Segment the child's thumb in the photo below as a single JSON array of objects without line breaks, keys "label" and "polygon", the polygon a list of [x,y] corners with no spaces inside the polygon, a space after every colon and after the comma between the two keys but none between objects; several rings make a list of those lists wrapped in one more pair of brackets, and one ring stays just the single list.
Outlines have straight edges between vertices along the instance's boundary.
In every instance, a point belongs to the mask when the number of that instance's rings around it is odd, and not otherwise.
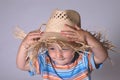
[{"label": "child's thumb", "polygon": [[82,29],[78,26],[76,25],[75,25],[75,29],[80,30]]}]

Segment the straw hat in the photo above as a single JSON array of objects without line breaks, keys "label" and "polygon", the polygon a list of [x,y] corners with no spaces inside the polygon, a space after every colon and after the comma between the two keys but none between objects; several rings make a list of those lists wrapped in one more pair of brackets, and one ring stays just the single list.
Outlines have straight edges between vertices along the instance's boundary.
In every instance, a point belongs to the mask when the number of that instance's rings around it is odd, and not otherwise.
[{"label": "straw hat", "polygon": [[[30,49],[34,49],[32,48],[36,49],[37,47],[37,51],[39,48],[43,48],[42,49],[46,48],[46,45],[50,43],[54,43],[54,42],[64,45],[68,45],[72,47],[75,51],[82,51],[86,50],[86,49],[91,47],[92,46],[88,46],[88,45],[81,42],[79,43],[71,42],[73,43],[69,42],[68,42],[67,38],[63,36],[60,34],[61,30],[67,30],[71,28],[67,28],[66,29],[65,24],[71,25],[69,26],[74,27],[74,25],[76,25],[80,27],[81,27],[81,25],[80,14],[74,10],[56,10],[54,11],[53,12],[51,16],[46,24],[46,25],[43,36],[38,41],[37,43],[32,45]],[[95,32],[96,33],[92,34],[98,41],[100,41],[107,50],[112,50],[113,46],[113,44],[108,40],[103,38],[101,33],[97,32],[99,33]],[[22,30],[20,28],[16,28],[14,34],[15,32],[15,36],[20,39],[24,39],[27,34]]]},{"label": "straw hat", "polygon": [[46,25],[45,31],[43,32],[45,32],[43,36],[41,37],[40,41],[43,41],[44,43],[44,41],[53,39],[65,41],[67,40],[66,37],[64,37],[59,33],[63,30],[68,30],[71,28],[67,28],[66,29],[65,24],[67,24],[73,27],[73,26],[77,25],[80,26],[81,24],[80,17],[79,13],[73,10],[57,10],[53,11],[53,12],[51,16]]}]

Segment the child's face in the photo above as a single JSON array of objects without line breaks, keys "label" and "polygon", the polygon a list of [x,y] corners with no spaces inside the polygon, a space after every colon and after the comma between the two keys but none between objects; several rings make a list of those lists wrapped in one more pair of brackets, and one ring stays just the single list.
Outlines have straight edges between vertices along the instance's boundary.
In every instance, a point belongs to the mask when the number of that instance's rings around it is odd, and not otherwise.
[{"label": "child's face", "polygon": [[50,55],[51,59],[56,63],[54,64],[61,65],[65,65],[70,64],[74,56],[74,52],[73,49],[72,49],[69,47],[64,47],[60,48],[59,49],[58,44],[50,44],[48,47],[49,57]]}]

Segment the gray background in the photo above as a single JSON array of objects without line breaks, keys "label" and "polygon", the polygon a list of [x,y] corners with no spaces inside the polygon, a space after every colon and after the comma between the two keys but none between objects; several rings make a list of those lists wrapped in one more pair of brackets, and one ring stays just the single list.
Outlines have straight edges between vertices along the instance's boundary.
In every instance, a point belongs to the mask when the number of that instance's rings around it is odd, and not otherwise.
[{"label": "gray background", "polygon": [[[82,23],[82,27],[90,31],[100,31],[105,34],[107,38],[111,41],[117,46],[116,50],[119,50],[120,48],[120,35],[119,37],[120,29],[120,0],[0,0],[0,80],[40,80],[40,76],[38,75],[39,76],[30,77],[27,72],[22,71],[16,68],[16,56],[19,45],[21,41],[22,40],[15,39],[13,35],[13,31],[15,27],[15,26],[19,25],[25,32],[28,32],[35,29],[39,28],[40,24],[47,22],[48,19],[52,11],[58,8],[63,10],[66,9],[73,9],[78,11],[81,15]],[[120,53],[110,52],[109,53],[109,54],[113,62],[113,64],[112,66],[109,60],[105,61],[103,68],[99,70],[95,70],[92,74],[92,80],[118,80],[120,76],[120,69],[119,71],[120,65]]]}]

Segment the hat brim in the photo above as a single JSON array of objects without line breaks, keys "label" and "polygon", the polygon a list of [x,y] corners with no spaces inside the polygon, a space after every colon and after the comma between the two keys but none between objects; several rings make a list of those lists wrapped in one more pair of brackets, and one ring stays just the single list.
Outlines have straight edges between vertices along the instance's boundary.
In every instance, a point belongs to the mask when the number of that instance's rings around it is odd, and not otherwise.
[{"label": "hat brim", "polygon": [[61,34],[57,32],[45,32],[40,39],[41,42],[43,42],[47,40],[57,40],[64,41],[68,41],[68,39],[64,36]]}]

